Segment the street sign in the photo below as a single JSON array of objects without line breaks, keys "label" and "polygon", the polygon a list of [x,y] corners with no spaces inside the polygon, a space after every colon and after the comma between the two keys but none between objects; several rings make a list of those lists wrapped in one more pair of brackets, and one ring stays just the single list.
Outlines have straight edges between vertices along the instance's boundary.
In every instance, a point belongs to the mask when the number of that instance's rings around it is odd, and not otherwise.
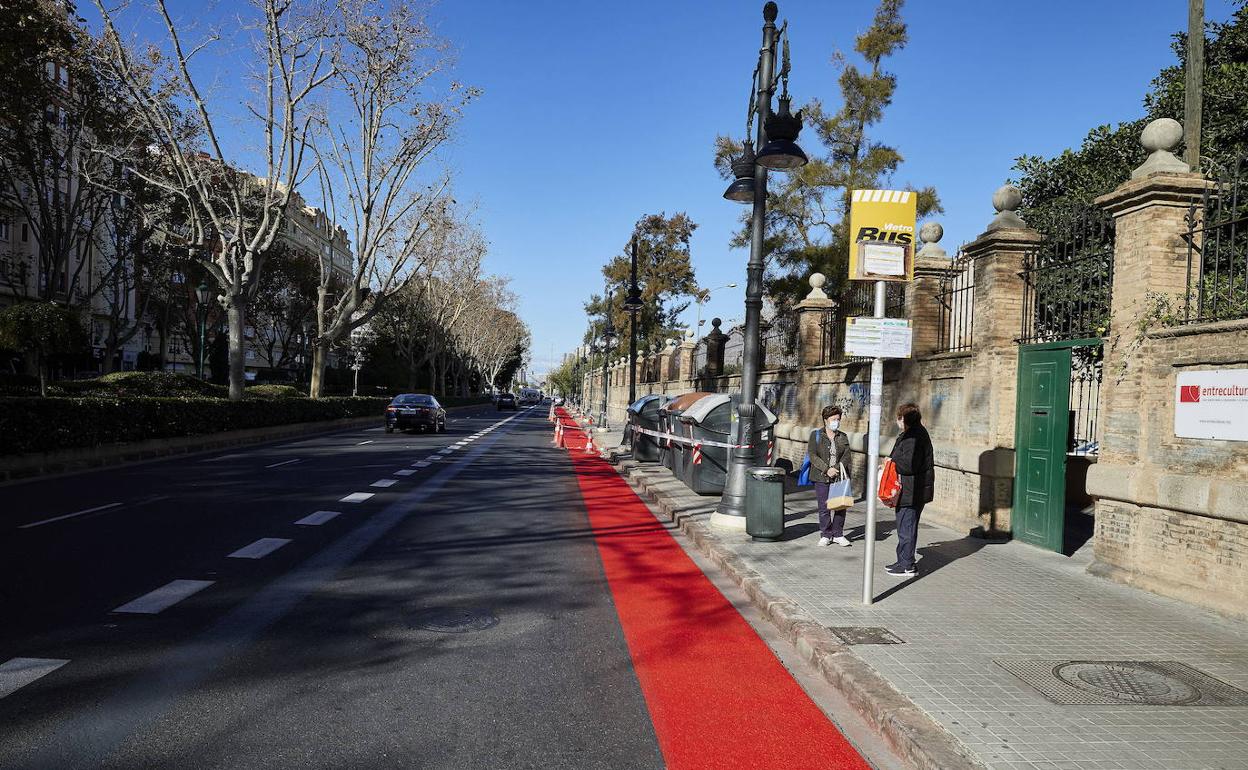
[{"label": "street sign", "polygon": [[851,317],[846,319],[845,336],[845,351],[847,355],[875,358],[910,358],[912,349],[912,329],[909,319],[902,319],[867,317]]},{"label": "street sign", "polygon": [[1237,441],[1248,441],[1248,369],[1184,371],[1177,375],[1175,402],[1174,431],[1176,437]]},{"label": "street sign", "polygon": [[850,232],[854,235],[849,257],[849,280],[892,281],[907,281],[912,278],[915,237],[917,195],[914,191],[882,190],[853,190],[851,195]]}]

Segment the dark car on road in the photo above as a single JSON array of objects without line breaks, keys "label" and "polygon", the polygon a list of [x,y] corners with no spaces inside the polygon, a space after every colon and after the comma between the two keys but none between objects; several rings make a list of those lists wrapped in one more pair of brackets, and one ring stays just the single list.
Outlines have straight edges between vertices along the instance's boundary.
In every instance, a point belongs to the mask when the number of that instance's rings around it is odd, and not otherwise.
[{"label": "dark car on road", "polygon": [[499,411],[506,409],[517,410],[517,402],[515,396],[510,393],[503,393],[498,396],[496,403],[496,407]]},{"label": "dark car on road", "polygon": [[396,428],[401,430],[412,429],[422,430],[431,429],[443,434],[446,430],[446,411],[433,396],[422,394],[400,394],[393,399],[386,409],[385,420],[385,431],[391,434]]}]

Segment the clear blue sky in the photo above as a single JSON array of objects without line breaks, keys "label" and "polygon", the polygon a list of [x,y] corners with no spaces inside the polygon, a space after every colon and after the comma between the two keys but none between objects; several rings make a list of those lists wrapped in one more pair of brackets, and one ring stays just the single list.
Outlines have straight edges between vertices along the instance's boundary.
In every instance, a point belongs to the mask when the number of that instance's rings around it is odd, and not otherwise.
[{"label": "clear blue sky", "polygon": [[[720,198],[724,185],[710,164],[714,135],[742,131],[745,101],[760,39],[762,2],[738,0],[591,2],[517,2],[513,0],[443,0],[436,13],[442,31],[461,51],[456,76],[485,90],[482,99],[470,109],[448,158],[458,170],[458,198],[476,200],[491,248],[490,270],[512,276],[524,318],[532,328],[535,372],[577,344],[586,324],[582,302],[602,285],[600,266],[625,243],[635,220],[646,213],[686,211],[698,225],[691,251],[701,285],[743,284],[746,253],[726,246],[740,208]],[[1184,0],[1052,0],[1042,3],[985,3],[980,0],[911,0],[904,9],[911,43],[887,65],[899,78],[895,101],[874,136],[897,147],[906,159],[893,183],[935,184],[945,205],[946,249],[977,236],[992,216],[991,193],[1010,176],[1014,159],[1021,154],[1053,154],[1080,141],[1090,127],[1140,117],[1142,97],[1159,68],[1173,62],[1169,36],[1187,25]],[[791,87],[797,102],[816,95],[832,108],[840,104],[832,52],[852,52],[853,37],[869,25],[876,1],[789,0],[780,3],[781,19],[789,19],[793,56]],[[742,316],[743,289],[717,291],[706,315]],[[1233,9],[1229,0],[1207,0],[1207,17],[1224,21]]]}]

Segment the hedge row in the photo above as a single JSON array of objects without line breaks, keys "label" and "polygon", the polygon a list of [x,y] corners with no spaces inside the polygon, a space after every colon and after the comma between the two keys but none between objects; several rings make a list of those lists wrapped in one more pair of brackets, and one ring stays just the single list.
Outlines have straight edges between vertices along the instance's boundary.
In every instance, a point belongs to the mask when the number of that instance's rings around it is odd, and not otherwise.
[{"label": "hedge row", "polygon": [[194,435],[233,430],[356,417],[376,416],[380,425],[388,399],[339,397],[315,400],[300,398],[231,401],[214,398],[194,397],[188,398],[100,397],[84,398],[0,398],[0,455],[89,447],[105,444]]}]

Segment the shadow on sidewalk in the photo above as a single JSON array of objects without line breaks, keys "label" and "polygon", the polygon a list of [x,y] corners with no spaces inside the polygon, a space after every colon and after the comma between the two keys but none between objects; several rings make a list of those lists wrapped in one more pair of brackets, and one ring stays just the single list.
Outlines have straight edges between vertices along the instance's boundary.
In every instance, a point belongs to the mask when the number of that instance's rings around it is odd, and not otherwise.
[{"label": "shadow on sidewalk", "polygon": [[922,557],[918,565],[918,574],[914,577],[903,581],[876,596],[875,601],[881,601],[905,588],[935,573],[944,567],[958,560],[974,554],[995,541],[967,536],[960,539],[933,543],[917,548],[917,554]]}]

